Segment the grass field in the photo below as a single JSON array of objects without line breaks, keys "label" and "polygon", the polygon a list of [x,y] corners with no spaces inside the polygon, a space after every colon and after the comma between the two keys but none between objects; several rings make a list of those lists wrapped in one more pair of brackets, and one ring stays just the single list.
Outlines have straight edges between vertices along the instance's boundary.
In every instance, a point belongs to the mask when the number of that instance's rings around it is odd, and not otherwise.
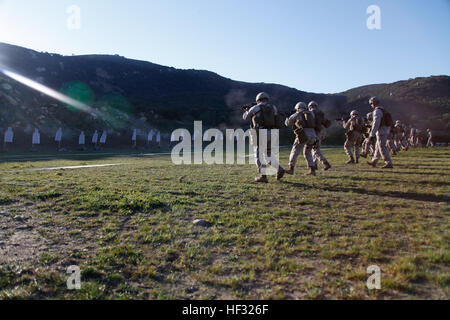
[{"label": "grass field", "polygon": [[[449,299],[450,270],[449,225],[450,149],[418,149],[405,152],[394,158],[395,169],[390,171],[371,168],[365,164],[344,165],[346,158],[342,149],[329,149],[324,152],[334,167],[328,172],[320,172],[317,177],[304,177],[303,161],[298,165],[296,174],[278,182],[271,178],[269,184],[259,185],[253,182],[256,172],[254,165],[173,166],[168,156],[155,157],[105,156],[97,158],[52,159],[14,162],[0,160],[0,299],[321,299]],[[82,269],[82,288],[78,291],[68,291],[66,268],[77,264]],[[381,269],[381,290],[368,291],[366,268],[377,264]],[[28,169],[118,163],[124,164],[119,166],[47,171],[24,171]],[[194,219],[204,219],[210,223],[209,227],[194,226]],[[288,149],[281,153],[282,163],[287,163]]]}]

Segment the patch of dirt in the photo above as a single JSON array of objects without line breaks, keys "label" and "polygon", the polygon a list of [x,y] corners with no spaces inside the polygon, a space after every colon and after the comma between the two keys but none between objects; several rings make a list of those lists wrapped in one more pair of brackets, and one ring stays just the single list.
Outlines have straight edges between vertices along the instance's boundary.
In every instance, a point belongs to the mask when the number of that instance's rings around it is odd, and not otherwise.
[{"label": "patch of dirt", "polygon": [[0,217],[0,228],[2,232],[0,236],[0,265],[17,265],[32,261],[37,261],[43,252],[49,251],[50,242],[40,236],[41,235],[30,226],[21,224],[9,218],[2,216],[4,217]]},{"label": "patch of dirt", "polygon": [[[12,209],[9,205],[8,210],[0,205],[0,266],[14,265],[35,266],[41,264],[41,257],[45,254],[56,257],[55,261],[49,263],[54,268],[64,272],[69,265],[76,264],[77,260],[73,258],[74,254],[82,253],[87,254],[93,253],[95,249],[83,242],[83,237],[76,239],[70,236],[65,228],[61,228],[54,225],[50,226],[44,225],[42,216],[37,213],[33,213],[33,209],[22,204],[16,203]],[[57,240],[53,239],[56,234]],[[45,233],[41,232],[45,229]]]}]

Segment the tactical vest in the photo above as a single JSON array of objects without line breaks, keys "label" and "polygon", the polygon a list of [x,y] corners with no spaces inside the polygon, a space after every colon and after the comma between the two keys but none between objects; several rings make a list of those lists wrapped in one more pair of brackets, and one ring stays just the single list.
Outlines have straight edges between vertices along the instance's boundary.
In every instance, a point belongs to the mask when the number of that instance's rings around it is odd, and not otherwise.
[{"label": "tactical vest", "polygon": [[316,131],[316,119],[313,113],[309,111],[304,111],[300,113],[300,119],[295,123],[294,132],[300,144],[312,144],[316,143],[318,138]]},{"label": "tactical vest", "polygon": [[301,117],[295,124],[297,128],[305,128],[303,129],[310,128],[316,128],[316,119],[313,113],[309,111],[304,111],[300,113]]},{"label": "tactical vest", "polygon": [[391,114],[386,110],[382,110],[383,114],[383,116],[381,122],[381,126],[388,127],[392,128],[394,124]]},{"label": "tactical vest", "polygon": [[316,118],[316,123],[318,127],[322,125],[323,125],[323,124],[325,120],[325,116],[323,112],[319,110],[318,110],[314,112],[314,114]]},{"label": "tactical vest", "polygon": [[281,129],[283,125],[283,118],[280,114],[275,115],[274,107],[270,104],[259,104],[260,110],[254,116],[252,120],[253,124],[253,128],[258,129]]},{"label": "tactical vest", "polygon": [[325,126],[325,122],[326,122],[325,118],[325,114],[321,111],[319,110],[315,110],[317,111],[313,111],[314,115],[316,119],[316,130],[318,133],[321,129],[322,131],[322,126],[326,127]]},{"label": "tactical vest", "polygon": [[365,129],[363,125],[363,122],[361,118],[359,117],[355,117],[355,118],[351,120],[350,130],[351,132],[355,131],[357,132],[364,133]]}]

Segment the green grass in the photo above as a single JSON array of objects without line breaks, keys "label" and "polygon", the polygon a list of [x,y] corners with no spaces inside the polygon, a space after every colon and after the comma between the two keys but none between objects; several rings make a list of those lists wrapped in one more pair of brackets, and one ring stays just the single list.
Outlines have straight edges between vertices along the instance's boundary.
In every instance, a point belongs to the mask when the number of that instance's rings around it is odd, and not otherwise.
[{"label": "green grass", "polygon": [[[346,158],[342,149],[331,149],[324,151],[334,168],[315,177],[304,177],[304,163],[300,160],[295,176],[287,176],[280,183],[271,178],[269,184],[259,185],[252,182],[256,172],[254,165],[174,166],[168,157],[116,157],[76,160],[67,159],[26,162],[0,162],[0,211],[11,213],[11,217],[0,217],[7,228],[0,239],[8,245],[9,238],[19,235],[26,237],[24,247],[45,239],[45,243],[39,243],[38,254],[21,257],[19,262],[12,256],[3,257],[0,264],[0,298],[9,299],[393,299],[448,299],[450,278],[449,221],[450,152],[446,149],[417,149],[402,153],[394,159],[395,169],[390,171],[375,170],[364,164],[344,165]],[[66,268],[77,264],[82,269],[82,288],[79,292],[66,290]],[[98,164],[103,163],[127,163],[123,166],[73,170],[30,172],[21,170],[38,168]],[[368,291],[366,267],[376,264],[382,269],[382,290]],[[17,215],[26,215],[29,230],[25,232],[10,222]],[[204,219],[212,224],[208,229],[191,224],[196,219]],[[288,149],[281,152],[282,163],[287,163]]]}]

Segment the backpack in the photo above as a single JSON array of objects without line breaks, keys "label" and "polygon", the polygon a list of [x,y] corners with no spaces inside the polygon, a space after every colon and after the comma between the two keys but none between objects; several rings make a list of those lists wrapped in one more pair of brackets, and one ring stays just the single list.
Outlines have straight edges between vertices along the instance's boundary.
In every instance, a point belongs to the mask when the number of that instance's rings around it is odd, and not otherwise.
[{"label": "backpack", "polygon": [[261,110],[257,113],[261,113],[261,117],[254,117],[255,127],[256,128],[272,129],[276,127],[276,118],[273,107],[272,105],[259,105],[260,109]]},{"label": "backpack", "polygon": [[316,131],[316,118],[312,112],[308,111],[302,111],[301,114],[301,118],[295,123],[294,132],[300,143],[301,144],[314,144],[318,139]]},{"label": "backpack", "polygon": [[356,131],[362,133],[365,131],[364,128],[363,122],[361,118],[360,117],[356,117],[354,122],[352,121],[350,129],[350,131]]},{"label": "backpack", "polygon": [[383,115],[381,122],[381,126],[383,126],[392,128],[394,125],[394,123],[391,114],[387,111],[382,109]]},{"label": "backpack", "polygon": [[316,129],[316,123],[314,115],[309,111],[304,111],[300,113],[301,118],[300,119],[296,121],[294,130],[295,132],[295,129],[299,129],[303,130],[304,129],[311,128]]},{"label": "backpack", "polygon": [[303,112],[302,114],[303,124],[304,122],[303,128],[316,128],[316,118],[313,113],[308,111],[309,112]]},{"label": "backpack", "polygon": [[319,132],[322,130],[322,126],[324,125],[325,120],[325,116],[323,112],[319,110],[313,112],[315,117],[316,126],[315,127],[317,132]]},{"label": "backpack", "polygon": [[[322,126],[321,125],[325,127],[325,129],[328,129],[333,123],[329,120],[325,118],[325,114],[322,110],[318,110],[318,111],[314,113],[317,119],[318,127]],[[320,129],[322,129],[321,127]]]},{"label": "backpack", "polygon": [[323,111],[319,110],[313,113],[316,117],[316,124],[319,131],[323,128],[320,127],[323,126],[326,128],[327,128],[331,127],[332,123],[331,121],[325,118],[325,115]]}]

